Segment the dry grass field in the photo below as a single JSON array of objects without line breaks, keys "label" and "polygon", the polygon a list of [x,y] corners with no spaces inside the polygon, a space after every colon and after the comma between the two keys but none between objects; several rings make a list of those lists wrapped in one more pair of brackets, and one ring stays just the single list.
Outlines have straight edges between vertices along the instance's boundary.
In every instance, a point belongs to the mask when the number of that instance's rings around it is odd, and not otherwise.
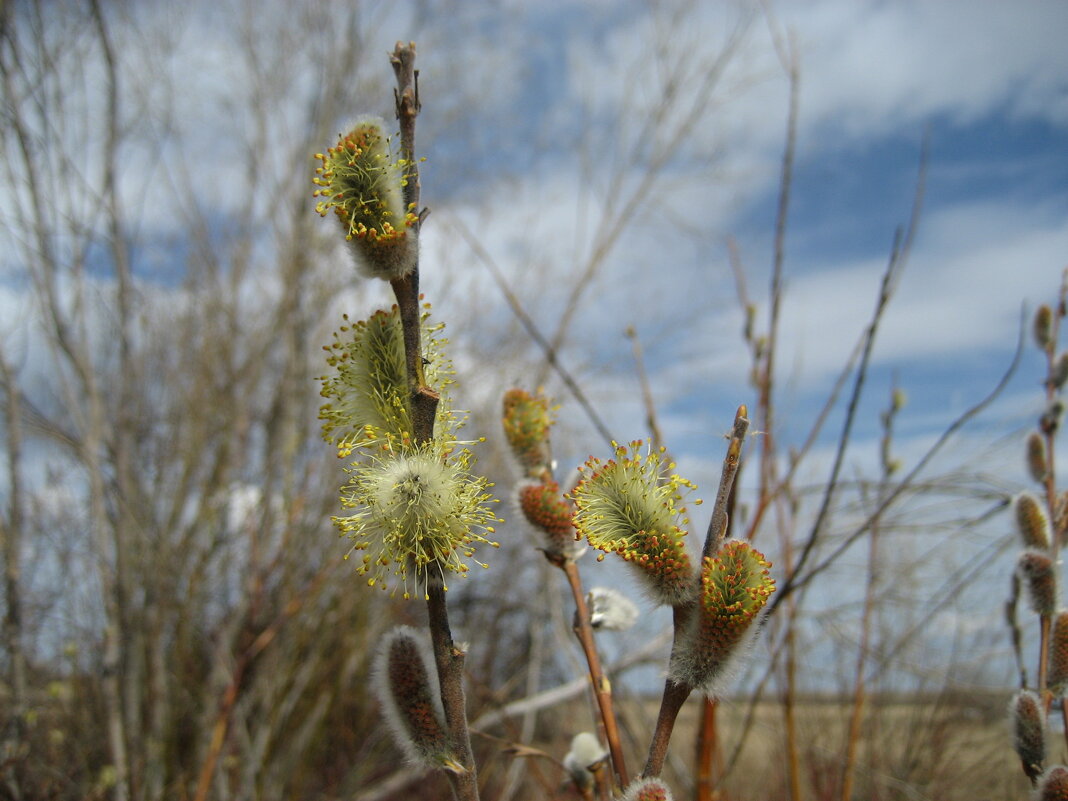
[{"label": "dry grass field", "polygon": [[[913,698],[900,697],[871,699],[863,726],[852,801],[1012,801],[1028,798],[1029,786],[1012,751],[1005,714],[1009,693]],[[788,798],[783,709],[779,702],[763,701],[752,707],[745,698],[723,701],[718,714],[725,776],[717,789],[716,801],[782,801]],[[803,801],[830,801],[839,798],[850,706],[838,698],[801,698],[795,709]],[[675,730],[666,774],[679,799],[693,798],[693,767],[699,704],[692,700],[684,708]],[[648,699],[643,702],[619,705],[624,728],[635,733],[647,732],[656,715],[659,699]],[[565,720],[576,706],[549,716],[551,728],[561,733],[560,739],[538,745],[557,756],[566,751],[569,728]],[[1052,756],[1063,758],[1063,743]],[[633,772],[640,768],[640,760],[634,756]],[[572,798],[567,790],[559,798]]]}]

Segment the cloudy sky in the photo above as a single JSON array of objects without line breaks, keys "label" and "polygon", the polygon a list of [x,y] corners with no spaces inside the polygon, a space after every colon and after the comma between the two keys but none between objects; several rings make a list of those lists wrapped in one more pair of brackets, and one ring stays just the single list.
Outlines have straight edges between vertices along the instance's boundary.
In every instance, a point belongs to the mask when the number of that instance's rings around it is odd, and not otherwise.
[{"label": "cloudy sky", "polygon": [[[623,382],[603,398],[616,436],[631,437],[637,413],[626,387],[630,347],[621,334],[632,323],[644,342],[665,423],[688,448],[728,426],[732,410],[746,395],[747,356],[738,336],[743,324],[729,267],[728,243],[734,241],[761,327],[766,325],[768,281],[789,97],[780,50],[793,49],[800,77],[795,173],[785,245],[785,285],[778,373],[784,422],[798,439],[869,320],[896,230],[907,224],[916,191],[923,140],[929,141],[923,212],[910,258],[885,319],[874,354],[873,398],[857,425],[871,439],[892,377],[909,393],[910,409],[900,422],[902,436],[923,441],[990,390],[1012,358],[1023,310],[1054,299],[1068,255],[1068,55],[1059,42],[1068,20],[1063,3],[863,2],[768,3],[768,13],[732,3],[699,3],[682,11],[640,3],[522,3],[479,17],[485,38],[469,42],[473,80],[490,67],[480,108],[490,169],[456,167],[454,149],[430,141],[425,193],[441,223],[427,226],[453,260],[464,256],[448,223],[454,213],[479,235],[550,332],[561,310],[562,289],[599,245],[597,226],[629,200],[662,147],[674,148],[583,297],[567,356],[613,365],[602,378]],[[995,414],[1000,424],[1022,426],[1037,410],[1038,357],[1031,350]],[[678,89],[662,119],[657,117],[668,85]],[[692,112],[696,122],[676,141],[671,140]],[[433,49],[423,63],[433,76]],[[555,284],[534,291],[550,274]]]},{"label": "cloudy sky", "polygon": [[[228,146],[238,130],[262,130],[264,168],[284,173],[300,155],[287,150],[321,75],[293,58],[303,48],[359,48],[361,71],[345,89],[368,103],[339,113],[337,126],[363,112],[391,113],[387,56],[396,40],[418,40],[422,98],[423,201],[432,210],[423,234],[423,286],[459,346],[483,353],[517,325],[464,232],[474,235],[546,335],[555,333],[577,282],[586,276],[561,352],[619,440],[647,436],[626,327],[639,335],[667,442],[681,466],[711,496],[726,432],[738,403],[754,403],[732,255],[740,266],[760,331],[766,328],[777,202],[788,114],[790,58],[799,75],[795,166],[785,241],[783,298],[777,376],[781,448],[799,444],[869,321],[896,231],[909,222],[925,140],[928,144],[922,214],[912,250],[882,325],[848,463],[850,475],[875,474],[879,412],[895,381],[910,397],[898,424],[898,451],[908,468],[953,419],[993,388],[1013,357],[1023,309],[1054,300],[1068,256],[1068,5],[1056,0],[1012,3],[916,0],[787,0],[648,3],[628,0],[366,3],[358,31],[331,28],[331,3],[301,6],[319,27],[313,36],[286,21],[289,5],[233,2],[141,5],[114,19],[128,86],[146,110],[119,177],[129,209],[144,209],[139,230],[161,240],[184,224],[180,213],[160,214],[145,199],[172,162],[188,165],[181,179],[208,217],[226,222],[241,208],[247,167]],[[1031,348],[1000,401],[956,442],[943,468],[960,467],[974,454],[996,454],[997,463],[970,465],[1010,491],[1025,478],[1013,443],[1040,412],[1040,360]],[[557,445],[561,464],[577,464],[603,442],[581,434],[585,419],[559,383],[548,377],[569,435]],[[10,319],[28,323],[17,261],[3,258],[0,304]],[[259,120],[243,104],[259,76],[278,92],[273,116]],[[840,405],[814,455],[811,483],[822,478],[841,418]],[[277,43],[277,60],[243,58],[241,47],[247,32]],[[165,286],[176,278],[146,254],[139,278]],[[533,346],[507,381],[525,380],[538,354]],[[3,193],[0,212],[11,221],[14,194]],[[90,86],[98,66],[78,64]]]}]

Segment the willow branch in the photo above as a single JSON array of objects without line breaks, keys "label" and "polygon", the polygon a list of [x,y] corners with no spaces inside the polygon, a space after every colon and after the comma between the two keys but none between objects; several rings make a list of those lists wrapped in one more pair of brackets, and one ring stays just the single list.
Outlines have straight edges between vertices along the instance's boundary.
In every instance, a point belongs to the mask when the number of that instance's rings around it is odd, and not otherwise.
[{"label": "willow branch", "polygon": [[[462,680],[465,655],[453,642],[446,603],[444,584],[429,579],[426,589],[428,620],[446,723],[457,759],[466,769],[465,773],[448,775],[460,801],[478,801],[477,774],[471,750]],[[419,270],[418,260],[409,276],[390,282],[396,297],[403,330],[407,373],[411,395],[414,440],[418,443],[431,441],[439,395],[425,383],[420,337]],[[406,163],[405,203],[410,210],[418,209],[420,185],[415,149],[415,122],[420,109],[415,62],[415,44],[398,42],[390,59],[398,83],[395,92],[396,112],[400,127],[401,155]],[[424,214],[419,214],[419,221],[408,233],[417,237]]]}]

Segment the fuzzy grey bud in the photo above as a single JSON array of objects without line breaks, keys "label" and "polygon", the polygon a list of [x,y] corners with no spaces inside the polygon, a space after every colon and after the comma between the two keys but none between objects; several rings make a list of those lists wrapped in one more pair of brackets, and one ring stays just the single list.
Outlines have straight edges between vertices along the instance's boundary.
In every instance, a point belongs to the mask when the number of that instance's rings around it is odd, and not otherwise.
[{"label": "fuzzy grey bud", "polygon": [[1020,691],[1012,699],[1009,710],[1012,723],[1013,739],[1014,748],[1028,776],[1036,776],[1041,772],[1046,753],[1045,732],[1045,718],[1039,697],[1031,691]]}]

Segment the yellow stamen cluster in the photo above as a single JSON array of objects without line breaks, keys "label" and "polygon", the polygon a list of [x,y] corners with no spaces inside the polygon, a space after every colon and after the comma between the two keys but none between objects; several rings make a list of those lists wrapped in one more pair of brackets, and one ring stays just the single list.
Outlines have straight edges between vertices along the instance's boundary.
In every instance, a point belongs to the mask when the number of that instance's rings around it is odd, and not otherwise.
[{"label": "yellow stamen cluster", "polygon": [[514,456],[528,477],[539,478],[548,476],[551,472],[549,449],[549,433],[553,422],[548,399],[540,394],[536,395],[519,388],[512,388],[504,394],[502,421],[507,440]]},{"label": "yellow stamen cluster", "polygon": [[[464,559],[473,559],[476,544],[499,545],[487,537],[495,532],[493,524],[500,522],[488,505],[496,502],[489,493],[490,482],[470,472],[471,453],[465,449],[454,452],[443,451],[443,444],[435,440],[406,454],[388,450],[351,465],[349,481],[341,489],[341,504],[353,514],[333,517],[336,527],[353,541],[350,552],[364,552],[356,573],[366,576],[368,585],[397,591],[390,578],[396,579],[406,599],[410,597],[409,580],[424,588],[428,580],[445,580],[446,571],[463,576],[469,569]],[[474,559],[483,568],[488,566]]]},{"label": "yellow stamen cluster", "polygon": [[414,207],[405,207],[402,188],[407,185],[406,171],[409,165],[405,159],[395,159],[383,130],[384,123],[380,118],[369,117],[358,121],[348,134],[340,135],[337,145],[314,155],[321,165],[316,168],[313,183],[318,187],[313,194],[317,198],[316,211],[323,217],[332,209],[341,223],[348,241],[353,242],[361,269],[368,276],[392,280],[406,276],[415,266],[416,249],[407,232],[419,223]]},{"label": "yellow stamen cluster", "polygon": [[[395,305],[390,311],[376,311],[369,319],[352,323],[345,316],[345,324],[336,332],[332,343],[324,347],[330,372],[320,378],[322,385],[321,394],[327,401],[320,409],[323,438],[337,446],[339,458],[346,458],[358,447],[380,447],[387,443],[403,448],[411,443],[412,429],[408,380],[406,371],[402,327],[398,310]],[[422,320],[422,338],[427,356],[424,372],[427,378],[443,395],[438,407],[435,429],[440,437],[450,438],[462,422],[450,409],[446,389],[451,383],[452,365],[443,354],[447,340],[440,336],[443,325],[429,323],[429,304],[425,304]]]},{"label": "yellow stamen cluster", "polygon": [[573,523],[579,535],[584,536],[592,547],[619,555],[638,570],[655,600],[670,605],[685,603],[693,597],[695,584],[690,560],[683,539],[686,533],[682,526],[689,522],[681,505],[683,489],[696,489],[692,483],[678,475],[662,476],[660,452],[642,451],[642,441],[636,441],[627,446],[616,445],[615,458],[603,463],[592,456],[582,468],[584,478],[571,493],[576,509]]},{"label": "yellow stamen cluster", "polygon": [[703,558],[698,603],[685,635],[680,639],[672,664],[673,677],[707,693],[714,693],[741,652],[745,651],[753,626],[775,589],[775,583],[769,573],[770,563],[746,542],[736,541],[727,542],[716,556]]}]

